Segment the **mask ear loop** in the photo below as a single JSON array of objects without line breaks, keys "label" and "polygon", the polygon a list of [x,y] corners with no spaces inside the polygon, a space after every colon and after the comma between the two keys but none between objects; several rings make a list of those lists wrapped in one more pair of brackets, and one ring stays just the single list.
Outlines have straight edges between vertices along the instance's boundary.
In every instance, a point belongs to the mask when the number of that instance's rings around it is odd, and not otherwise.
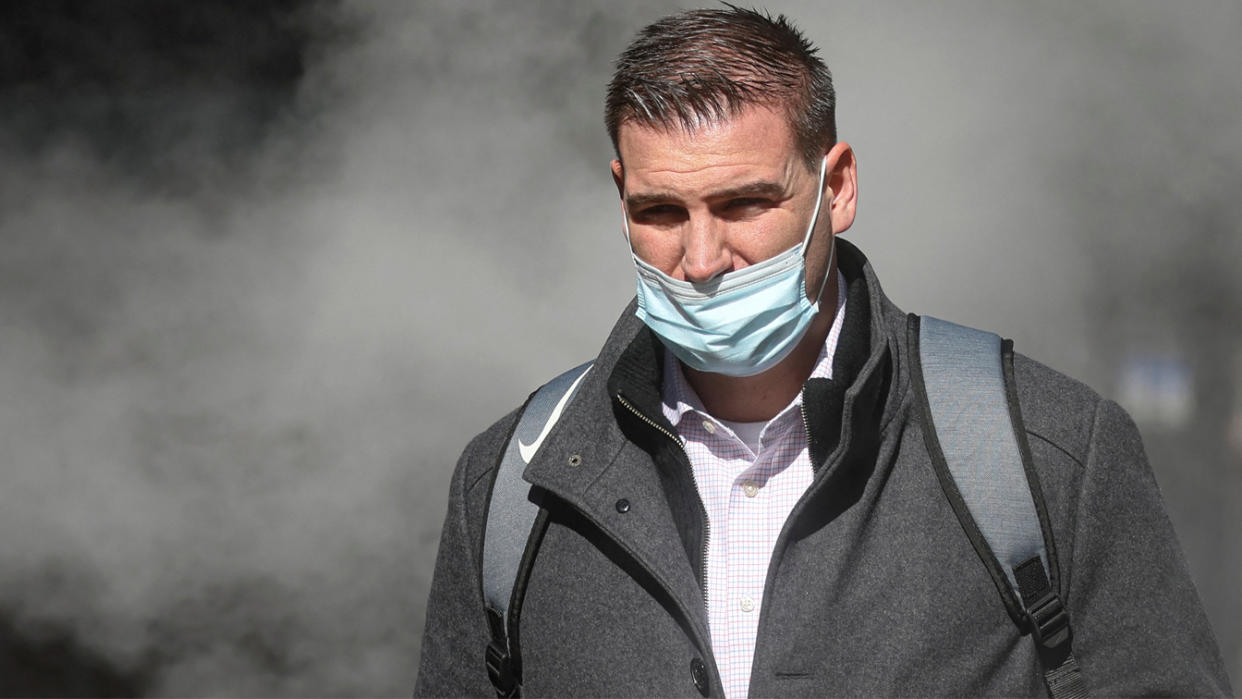
[{"label": "mask ear loop", "polygon": [[[803,243],[804,270],[805,268],[805,255],[820,214],[825,182],[827,157],[826,154],[821,163],[815,212],[813,216]],[[830,257],[826,266],[819,290],[813,303],[814,310],[818,312],[823,290],[830,275],[835,258],[835,235],[830,234]]]},{"label": "mask ear loop", "polygon": [[633,248],[628,221],[628,212],[624,200],[620,202],[620,206],[622,215],[623,231],[627,244],[627,246],[631,253],[632,258],[636,261],[639,261]]},{"label": "mask ear loop", "polygon": [[814,307],[817,313],[819,310],[819,304],[822,297],[822,292],[831,273],[835,259],[835,234],[830,241],[830,256],[827,264],[825,270],[821,284],[814,303]]},{"label": "mask ear loop", "polygon": [[805,255],[808,246],[818,220],[821,209],[826,171],[826,155],[821,162],[818,182],[817,195],[813,216],[810,222],[802,244],[802,249],[801,253]]}]

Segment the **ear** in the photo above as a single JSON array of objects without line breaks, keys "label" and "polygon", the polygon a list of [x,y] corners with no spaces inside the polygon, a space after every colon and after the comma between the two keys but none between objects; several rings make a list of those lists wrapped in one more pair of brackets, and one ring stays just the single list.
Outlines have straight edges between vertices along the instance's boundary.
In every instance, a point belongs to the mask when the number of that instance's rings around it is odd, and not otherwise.
[{"label": "ear", "polygon": [[624,197],[624,175],[622,163],[619,159],[613,159],[610,165],[614,183],[618,191],[619,196]]},{"label": "ear", "polygon": [[834,235],[841,233],[848,229],[854,221],[857,198],[857,169],[855,155],[848,143],[838,142],[826,153],[828,174],[826,178],[829,189],[824,196],[831,196],[830,215]]}]

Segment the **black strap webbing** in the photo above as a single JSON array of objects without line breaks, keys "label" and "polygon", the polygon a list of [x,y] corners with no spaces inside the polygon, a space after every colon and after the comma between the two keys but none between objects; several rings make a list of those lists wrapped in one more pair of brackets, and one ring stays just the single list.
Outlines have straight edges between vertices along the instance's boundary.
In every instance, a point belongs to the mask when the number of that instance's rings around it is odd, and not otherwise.
[{"label": "black strap webbing", "polygon": [[1027,611],[1029,626],[1045,671],[1044,676],[1051,695],[1057,699],[1085,699],[1088,695],[1081,670],[1072,652],[1072,632],[1068,615],[1057,592],[1052,588],[1041,560],[1037,556],[1022,564],[1014,571],[1023,605]]}]

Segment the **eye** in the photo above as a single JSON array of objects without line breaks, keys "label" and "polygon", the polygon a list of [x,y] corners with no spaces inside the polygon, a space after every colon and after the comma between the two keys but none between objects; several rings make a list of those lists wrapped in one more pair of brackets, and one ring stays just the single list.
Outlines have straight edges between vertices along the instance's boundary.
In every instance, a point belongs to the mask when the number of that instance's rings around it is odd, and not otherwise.
[{"label": "eye", "polygon": [[731,199],[727,206],[733,208],[758,207],[765,206],[769,203],[768,200],[756,197],[747,197],[743,198]]},{"label": "eye", "polygon": [[684,222],[687,218],[687,211],[682,207],[670,204],[661,204],[647,207],[632,213],[633,222],[641,224],[650,225],[672,225]]},{"label": "eye", "polygon": [[757,215],[771,208],[777,204],[773,200],[761,197],[739,197],[726,202],[722,213],[731,218],[745,218]]}]

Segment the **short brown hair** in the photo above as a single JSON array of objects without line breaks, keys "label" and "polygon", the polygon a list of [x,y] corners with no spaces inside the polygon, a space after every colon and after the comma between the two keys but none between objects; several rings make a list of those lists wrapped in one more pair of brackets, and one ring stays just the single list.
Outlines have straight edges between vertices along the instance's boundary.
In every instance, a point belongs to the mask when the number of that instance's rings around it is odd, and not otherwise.
[{"label": "short brown hair", "polygon": [[784,109],[807,168],[815,169],[825,150],[836,142],[835,96],[829,71],[817,54],[817,50],[783,14],[773,19],[770,14],[727,4],[727,9],[693,10],[666,17],[643,28],[618,59],[606,98],[606,125],[617,155],[619,128],[625,122],[664,128],[679,126],[689,131],[704,122],[718,121],[737,114],[752,104]]}]

